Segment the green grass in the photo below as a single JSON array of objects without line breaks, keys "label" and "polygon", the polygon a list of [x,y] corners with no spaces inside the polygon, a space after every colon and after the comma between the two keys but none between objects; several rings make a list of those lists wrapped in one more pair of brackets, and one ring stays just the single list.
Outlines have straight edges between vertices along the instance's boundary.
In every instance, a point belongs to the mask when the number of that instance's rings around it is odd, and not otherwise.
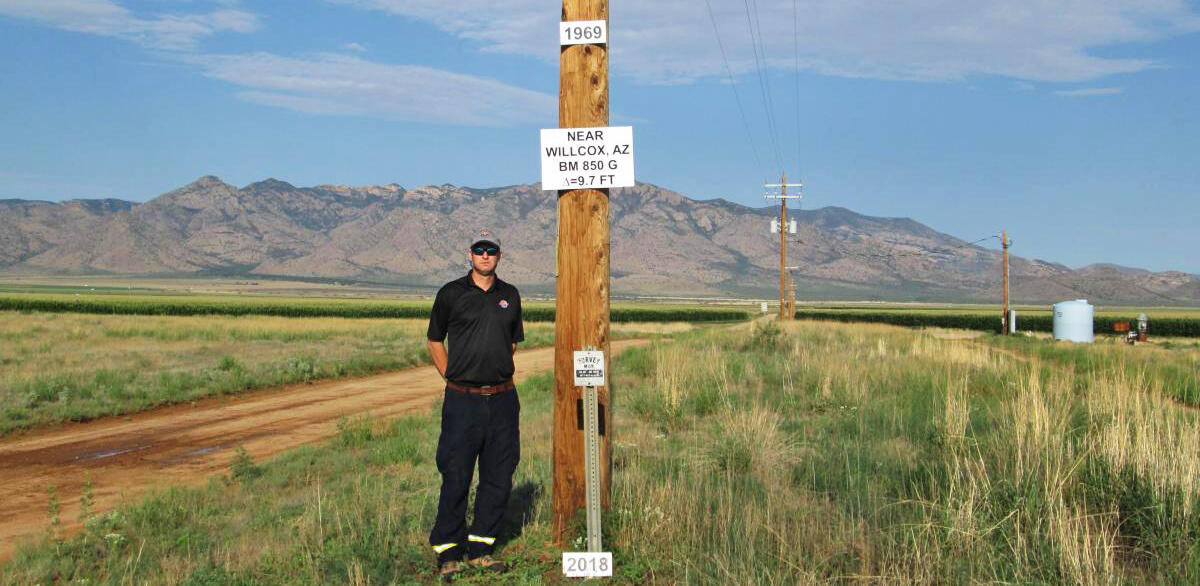
[{"label": "green grass", "polygon": [[[873,313],[882,312],[893,312],[929,314],[962,314],[995,316],[999,316],[1001,309],[999,303],[991,304],[950,304],[916,303],[901,304],[893,303],[863,303],[829,302],[825,303],[799,302],[797,311],[832,311]],[[1134,306],[1111,306],[1101,305],[1095,307],[1095,315],[1102,317],[1125,317],[1146,313],[1151,319],[1160,318],[1174,318],[1195,319],[1200,318],[1200,307],[1156,307]],[[1018,317],[1023,315],[1038,316],[1048,316],[1052,314],[1051,304],[1034,305],[1024,304],[1012,304],[1011,309],[1018,311]]]},{"label": "green grass", "polygon": [[[914,327],[941,327],[978,330],[998,333],[1000,329],[1000,312],[968,309],[926,308],[868,309],[858,308],[826,309],[805,308],[796,312],[796,319],[868,323],[878,323]],[[1156,313],[1150,312],[1150,335],[1157,337],[1200,337],[1200,313],[1177,310]],[[1050,311],[1018,311],[1017,326],[1020,331],[1043,332],[1053,332],[1053,317]],[[1111,310],[1097,313],[1094,319],[1094,331],[1099,334],[1114,332],[1114,323],[1118,321],[1128,321],[1136,328],[1138,312],[1134,310]]]},{"label": "green grass", "polygon": [[[1085,346],[1095,357],[1056,355],[1058,346],[1045,342],[940,340],[925,333],[880,325],[798,324],[695,330],[623,353],[614,360],[613,508],[605,516],[606,544],[616,559],[614,583],[783,584],[1035,584],[1196,583],[1200,576],[1200,424],[1196,412],[1173,403],[1156,355],[1130,370],[1133,356]],[[328,442],[258,463],[232,452],[230,473],[202,487],[166,489],[90,520],[82,535],[30,544],[0,571],[1,584],[154,581],[196,584],[398,584],[431,582],[434,559],[424,541],[436,506],[437,473],[432,459],[437,432],[437,411],[388,422],[346,421]],[[500,554],[515,563],[514,571],[497,582],[471,574],[464,583],[561,583],[559,551],[549,546],[551,379],[540,375],[521,387],[523,454]]]},{"label": "green grass", "polygon": [[1186,347],[1174,348],[1170,345],[1142,344],[1131,346],[1115,340],[1101,340],[1093,345],[1049,343],[1045,340],[1022,336],[992,336],[987,339],[991,344],[1049,364],[1057,365],[1069,370],[1080,380],[1086,381],[1105,376],[1121,376],[1130,380],[1153,379],[1165,394],[1186,405],[1200,407],[1200,347],[1190,348]]}]

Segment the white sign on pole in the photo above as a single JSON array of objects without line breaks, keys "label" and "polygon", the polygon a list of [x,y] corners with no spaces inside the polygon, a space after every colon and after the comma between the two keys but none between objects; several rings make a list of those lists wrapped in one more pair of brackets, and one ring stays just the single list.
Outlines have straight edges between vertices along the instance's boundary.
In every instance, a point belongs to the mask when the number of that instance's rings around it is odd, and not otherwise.
[{"label": "white sign on pole", "polygon": [[588,351],[574,351],[574,385],[579,387],[598,386],[605,386],[605,364],[603,351],[596,350]]},{"label": "white sign on pole", "polygon": [[540,137],[541,155],[541,178],[543,190],[564,190],[568,189],[630,187],[635,185],[634,170],[633,135],[632,126],[541,129]]},{"label": "white sign on pole", "polygon": [[562,556],[563,562],[563,576],[568,577],[612,577],[614,566],[611,552],[564,552]]},{"label": "white sign on pole", "polygon": [[588,20],[586,21],[570,21],[560,22],[560,45],[591,44],[607,44],[607,20]]}]

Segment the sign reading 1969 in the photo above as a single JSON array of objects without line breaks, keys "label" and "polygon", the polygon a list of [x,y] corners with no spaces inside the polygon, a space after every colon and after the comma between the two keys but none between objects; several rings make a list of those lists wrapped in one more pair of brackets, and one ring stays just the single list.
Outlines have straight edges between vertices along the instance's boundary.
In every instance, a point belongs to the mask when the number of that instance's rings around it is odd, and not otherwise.
[{"label": "sign reading 1969", "polygon": [[589,188],[633,187],[635,182],[634,173],[633,134],[631,126],[609,127],[542,129],[540,139],[541,149],[542,189],[547,190],[557,190]]},{"label": "sign reading 1969", "polygon": [[560,22],[560,45],[591,44],[607,44],[607,20],[589,20],[587,21],[570,21]]}]

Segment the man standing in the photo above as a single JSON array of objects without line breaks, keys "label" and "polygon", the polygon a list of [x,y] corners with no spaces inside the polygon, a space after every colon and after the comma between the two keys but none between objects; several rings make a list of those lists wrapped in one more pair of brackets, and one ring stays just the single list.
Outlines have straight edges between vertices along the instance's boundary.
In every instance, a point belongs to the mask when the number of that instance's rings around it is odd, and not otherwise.
[{"label": "man standing", "polygon": [[[507,571],[507,565],[491,558],[496,537],[512,489],[512,477],[520,457],[519,434],[519,401],[512,377],[514,373],[513,354],[518,343],[524,340],[519,291],[496,276],[495,270],[501,258],[500,239],[488,230],[481,230],[471,237],[468,253],[471,269],[467,275],[443,286],[436,296],[427,332],[428,346],[435,365],[446,381],[436,461],[442,480],[436,521],[429,537],[444,581],[451,582],[463,568],[464,553],[472,564],[496,572]],[[475,500],[473,522],[468,532],[465,518],[468,495],[477,459],[480,477]],[[443,342],[449,337],[449,354]]]}]

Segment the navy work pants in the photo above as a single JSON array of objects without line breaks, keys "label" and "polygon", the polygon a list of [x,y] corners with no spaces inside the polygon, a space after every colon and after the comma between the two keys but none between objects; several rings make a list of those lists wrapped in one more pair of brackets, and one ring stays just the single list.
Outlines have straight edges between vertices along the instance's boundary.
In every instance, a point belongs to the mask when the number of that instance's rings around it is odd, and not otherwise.
[{"label": "navy work pants", "polygon": [[[451,560],[462,560],[465,553],[472,558],[491,554],[512,489],[512,478],[520,458],[519,429],[520,404],[516,389],[492,395],[475,395],[447,388],[445,392],[436,462],[442,477],[442,482],[436,520],[430,535],[430,543],[438,557],[439,564]],[[479,470],[479,483],[476,493],[473,520],[468,532],[465,518],[469,491],[477,459]]]}]

